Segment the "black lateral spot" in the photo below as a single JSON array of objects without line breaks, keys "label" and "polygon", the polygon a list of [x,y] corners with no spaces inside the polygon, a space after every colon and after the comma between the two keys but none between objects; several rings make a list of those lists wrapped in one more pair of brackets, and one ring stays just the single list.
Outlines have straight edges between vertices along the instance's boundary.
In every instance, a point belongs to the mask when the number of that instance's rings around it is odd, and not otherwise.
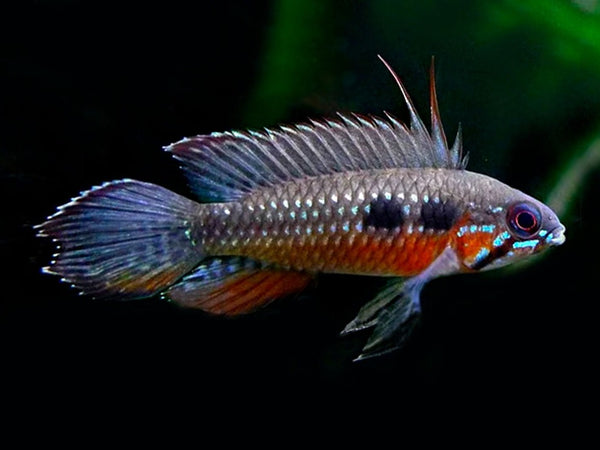
[{"label": "black lateral spot", "polygon": [[372,226],[376,228],[380,228],[393,229],[397,227],[401,227],[404,221],[402,209],[402,204],[395,198],[388,199],[380,193],[379,196],[370,202],[370,206],[369,213],[364,217],[364,226]]},{"label": "black lateral spot", "polygon": [[444,202],[433,202],[423,203],[421,210],[421,220],[425,229],[444,230],[449,230],[454,224],[459,215],[459,211],[455,204],[449,201]]}]

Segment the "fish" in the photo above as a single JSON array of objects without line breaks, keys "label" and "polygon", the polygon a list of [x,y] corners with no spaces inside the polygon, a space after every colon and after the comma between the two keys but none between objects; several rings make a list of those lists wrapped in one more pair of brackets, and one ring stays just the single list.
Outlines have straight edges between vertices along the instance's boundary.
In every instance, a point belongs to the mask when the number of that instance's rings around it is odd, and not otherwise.
[{"label": "fish", "polygon": [[196,201],[155,184],[131,179],[112,180],[83,192],[35,227],[39,236],[52,239],[58,249],[43,273],[56,275],[83,294],[94,298],[127,300],[157,296],[185,307],[196,308],[215,315],[236,316],[255,311],[278,299],[294,295],[306,290],[318,275],[332,273],[386,278],[385,286],[359,310],[340,334],[372,330],[356,361],[378,356],[404,346],[421,315],[420,293],[424,285],[437,277],[488,270],[513,263],[565,242],[565,228],[555,213],[542,202],[491,177],[466,170],[468,155],[463,153],[461,125],[451,146],[447,143],[436,95],[434,62],[432,57],[429,82],[431,131],[426,128],[400,78],[382,57],[378,56],[400,89],[410,120],[406,124],[385,111],[381,116],[339,113],[336,117],[254,131],[226,131],[185,138],[163,148],[180,164]]}]

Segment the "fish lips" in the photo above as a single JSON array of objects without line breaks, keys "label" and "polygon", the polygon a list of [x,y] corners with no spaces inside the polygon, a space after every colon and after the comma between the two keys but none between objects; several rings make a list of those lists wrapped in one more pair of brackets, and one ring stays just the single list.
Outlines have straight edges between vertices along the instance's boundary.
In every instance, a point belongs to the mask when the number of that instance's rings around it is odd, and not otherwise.
[{"label": "fish lips", "polygon": [[566,238],[565,234],[566,228],[562,225],[560,225],[555,228],[552,231],[548,236],[547,241],[550,245],[556,246],[561,245],[565,242]]}]

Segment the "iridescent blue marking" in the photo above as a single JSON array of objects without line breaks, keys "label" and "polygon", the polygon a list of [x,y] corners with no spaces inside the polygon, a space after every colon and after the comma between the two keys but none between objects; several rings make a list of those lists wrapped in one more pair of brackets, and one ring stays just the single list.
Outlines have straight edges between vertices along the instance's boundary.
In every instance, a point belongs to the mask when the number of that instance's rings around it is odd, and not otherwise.
[{"label": "iridescent blue marking", "polygon": [[517,249],[518,248],[529,248],[527,247],[533,248],[539,243],[539,239],[534,239],[530,240],[518,242],[513,243],[513,248]]},{"label": "iridescent blue marking", "polygon": [[390,192],[386,192],[385,191],[384,196],[386,200],[391,200],[392,196]]},{"label": "iridescent blue marking", "polygon": [[467,231],[469,227],[467,226],[464,226],[460,227],[457,233],[457,236],[460,237],[461,237],[466,234]]},{"label": "iridescent blue marking", "polygon": [[343,225],[343,230],[346,232],[348,232],[350,228],[349,222],[344,222]]},{"label": "iridescent blue marking", "polygon": [[495,229],[495,225],[482,225],[481,227],[481,231],[484,232],[489,233],[493,233],[493,232]]},{"label": "iridescent blue marking", "polygon": [[302,219],[305,220],[307,220],[307,213],[304,209],[300,214]]},{"label": "iridescent blue marking", "polygon": [[548,233],[547,230],[541,230],[542,231],[539,231],[538,235],[541,237],[547,236],[545,235]]},{"label": "iridescent blue marking", "polygon": [[478,252],[475,257],[475,262],[478,263],[479,263],[487,257],[490,253],[489,249],[482,247]]},{"label": "iridescent blue marking", "polygon": [[351,209],[353,215],[357,215],[358,213],[359,207],[357,206],[353,206]]},{"label": "iridescent blue marking", "polygon": [[295,219],[296,215],[295,211],[292,211],[289,213],[291,218],[294,219]]},{"label": "iridescent blue marking", "polygon": [[471,233],[475,233],[478,229],[478,226],[476,225],[471,225],[469,229],[469,230]]},{"label": "iridescent blue marking", "polygon": [[546,242],[551,242],[553,238],[553,233],[549,233],[546,238]]},{"label": "iridescent blue marking", "polygon": [[360,232],[364,231],[363,230],[363,226],[362,222],[357,222],[355,225],[355,229]]},{"label": "iridescent blue marking", "polygon": [[301,203],[300,199],[296,199],[295,202],[294,201],[296,207],[299,208],[301,207]]},{"label": "iridescent blue marking", "polygon": [[510,233],[506,231],[496,237],[493,242],[494,247],[498,247],[502,245],[506,239],[507,239],[510,237]]},{"label": "iridescent blue marking", "polygon": [[503,207],[496,207],[491,210],[492,213],[497,213],[503,211]]},{"label": "iridescent blue marking", "polygon": [[410,213],[410,206],[409,204],[405,204],[402,209],[405,216],[408,216]]}]

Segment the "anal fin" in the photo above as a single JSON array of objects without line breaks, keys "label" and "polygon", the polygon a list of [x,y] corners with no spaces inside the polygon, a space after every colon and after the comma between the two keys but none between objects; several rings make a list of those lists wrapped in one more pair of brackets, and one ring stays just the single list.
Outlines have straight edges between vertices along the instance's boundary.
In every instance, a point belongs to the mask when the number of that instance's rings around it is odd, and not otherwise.
[{"label": "anal fin", "polygon": [[217,257],[207,260],[197,267],[194,271],[164,293],[167,298],[185,307],[197,308],[214,314],[229,315],[237,315],[251,312],[277,299],[303,290],[313,277],[307,273],[286,270],[264,265],[250,259],[238,257]]}]

